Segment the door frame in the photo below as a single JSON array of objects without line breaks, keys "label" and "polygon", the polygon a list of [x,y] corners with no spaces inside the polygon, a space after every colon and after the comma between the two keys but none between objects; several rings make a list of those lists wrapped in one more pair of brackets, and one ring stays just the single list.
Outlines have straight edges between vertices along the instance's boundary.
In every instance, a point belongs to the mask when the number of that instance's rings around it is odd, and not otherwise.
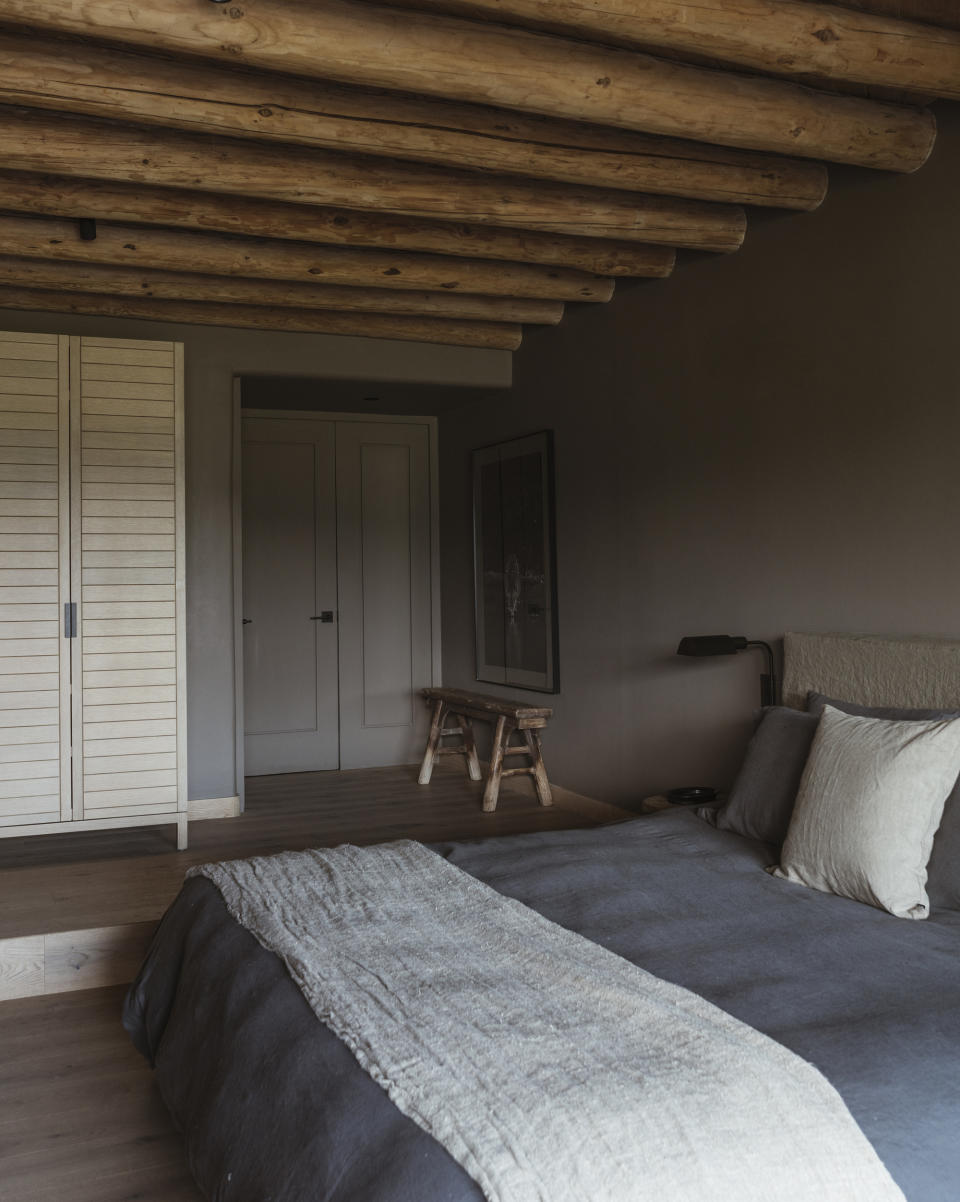
[{"label": "door frame", "polygon": [[427,426],[428,434],[430,511],[430,567],[431,685],[439,688],[442,683],[441,658],[441,603],[440,568],[438,418],[433,416],[352,413],[306,410],[279,410],[244,407],[242,403],[242,377],[236,376],[233,387],[232,512],[233,612],[235,747],[235,785],[241,813],[245,807],[245,789],[243,636],[242,485],[242,423],[244,418],[262,418],[272,420],[312,420],[334,422],[412,424]]}]

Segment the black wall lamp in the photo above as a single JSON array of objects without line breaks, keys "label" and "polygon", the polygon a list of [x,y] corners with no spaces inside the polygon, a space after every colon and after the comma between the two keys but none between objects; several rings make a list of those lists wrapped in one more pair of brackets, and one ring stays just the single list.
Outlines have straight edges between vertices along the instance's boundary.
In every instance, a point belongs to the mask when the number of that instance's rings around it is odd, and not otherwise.
[{"label": "black wall lamp", "polygon": [[689,636],[682,638],[677,648],[677,655],[701,657],[709,656],[728,655],[753,647],[761,648],[766,656],[767,672],[760,676],[761,706],[777,705],[777,686],[772,648],[765,642],[757,640],[749,640],[743,636],[713,635],[711,636]]}]

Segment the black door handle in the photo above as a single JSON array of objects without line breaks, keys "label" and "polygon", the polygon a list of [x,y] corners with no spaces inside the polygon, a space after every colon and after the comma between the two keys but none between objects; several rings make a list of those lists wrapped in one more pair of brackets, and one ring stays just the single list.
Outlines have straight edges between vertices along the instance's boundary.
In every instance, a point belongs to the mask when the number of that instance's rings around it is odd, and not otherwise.
[{"label": "black door handle", "polygon": [[242,625],[247,625],[253,623],[251,619],[242,618]]},{"label": "black door handle", "polygon": [[324,623],[332,623],[334,620],[334,612],[330,610],[326,611],[323,611],[318,615],[311,616],[310,621],[318,621]]}]

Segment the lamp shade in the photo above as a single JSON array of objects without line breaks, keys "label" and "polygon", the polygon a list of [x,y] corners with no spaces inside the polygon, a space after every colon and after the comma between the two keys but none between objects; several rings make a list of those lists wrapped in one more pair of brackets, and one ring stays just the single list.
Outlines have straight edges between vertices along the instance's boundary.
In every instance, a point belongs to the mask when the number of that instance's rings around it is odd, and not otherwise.
[{"label": "lamp shade", "polygon": [[709,636],[689,636],[682,638],[677,648],[677,654],[689,656],[704,656],[731,655],[748,647],[748,640],[745,636],[711,635]]}]

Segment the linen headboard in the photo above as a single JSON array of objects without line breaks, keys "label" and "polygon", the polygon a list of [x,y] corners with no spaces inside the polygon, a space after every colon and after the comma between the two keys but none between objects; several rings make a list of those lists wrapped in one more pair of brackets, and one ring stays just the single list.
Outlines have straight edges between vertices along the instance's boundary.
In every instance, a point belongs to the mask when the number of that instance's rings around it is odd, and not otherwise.
[{"label": "linen headboard", "polygon": [[804,710],[808,691],[815,691],[864,706],[894,706],[908,708],[960,709],[960,639],[908,636],[884,636],[880,635],[789,633],[784,638],[783,705]]}]

